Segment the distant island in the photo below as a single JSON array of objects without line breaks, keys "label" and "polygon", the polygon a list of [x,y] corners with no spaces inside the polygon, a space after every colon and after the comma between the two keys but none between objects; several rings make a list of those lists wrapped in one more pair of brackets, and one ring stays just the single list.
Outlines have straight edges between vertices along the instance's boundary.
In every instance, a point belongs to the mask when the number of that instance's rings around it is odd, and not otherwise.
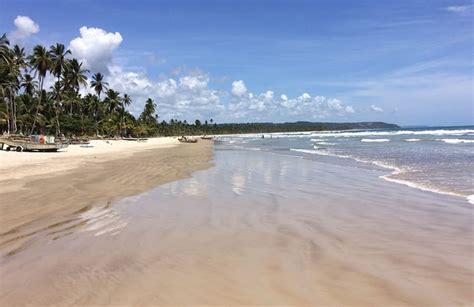
[{"label": "distant island", "polygon": [[381,122],[362,122],[346,123],[320,122],[298,121],[297,122],[275,123],[243,123],[223,124],[219,124],[212,127],[213,134],[224,134],[247,133],[263,133],[286,132],[311,131],[343,130],[358,129],[400,129],[399,125]]}]

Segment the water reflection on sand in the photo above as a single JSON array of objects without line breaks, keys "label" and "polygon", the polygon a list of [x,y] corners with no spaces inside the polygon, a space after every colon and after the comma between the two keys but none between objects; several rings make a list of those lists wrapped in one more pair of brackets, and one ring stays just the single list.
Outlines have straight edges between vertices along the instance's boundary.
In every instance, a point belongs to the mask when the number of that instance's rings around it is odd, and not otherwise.
[{"label": "water reflection on sand", "polygon": [[471,209],[463,200],[408,188],[378,179],[380,171],[321,163],[297,157],[255,151],[231,150],[217,146],[213,168],[195,173],[191,178],[166,184],[146,193],[98,208],[93,207],[77,213],[71,221],[81,226],[67,230],[71,235],[26,248],[11,257],[1,258],[0,305],[25,304],[146,305],[360,305],[456,305],[472,303],[473,254]]}]

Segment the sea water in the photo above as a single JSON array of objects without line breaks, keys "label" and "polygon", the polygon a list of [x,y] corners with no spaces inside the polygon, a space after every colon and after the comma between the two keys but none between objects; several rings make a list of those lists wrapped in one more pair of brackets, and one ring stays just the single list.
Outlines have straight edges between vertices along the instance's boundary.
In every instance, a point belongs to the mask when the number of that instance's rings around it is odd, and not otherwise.
[{"label": "sea water", "polygon": [[380,178],[420,189],[432,191],[438,193],[455,195],[466,198],[469,202],[474,203],[474,126],[458,127],[409,128],[393,130],[362,130],[284,133],[233,135],[219,137],[226,145],[241,150],[252,150],[269,151],[281,154],[297,155],[306,158],[331,163],[342,164],[355,163],[362,167],[386,168],[388,173]]}]

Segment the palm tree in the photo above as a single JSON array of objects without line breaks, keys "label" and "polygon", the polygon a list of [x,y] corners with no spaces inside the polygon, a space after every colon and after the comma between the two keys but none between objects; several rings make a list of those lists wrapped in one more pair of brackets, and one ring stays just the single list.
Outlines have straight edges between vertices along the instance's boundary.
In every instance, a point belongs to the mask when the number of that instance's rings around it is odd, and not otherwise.
[{"label": "palm tree", "polygon": [[108,83],[103,81],[103,77],[104,77],[101,73],[97,73],[93,75],[90,87],[94,89],[98,96],[98,97],[100,101],[100,94],[105,90],[108,88]]},{"label": "palm tree", "polygon": [[0,38],[0,59],[1,59],[6,62],[8,61],[9,57],[9,55],[8,55],[10,51],[9,48],[9,41],[5,34],[3,34]]},{"label": "palm tree", "polygon": [[61,136],[60,121],[59,123],[60,110],[62,106],[63,101],[62,96],[63,98],[62,91],[62,86],[60,81],[56,81],[52,87],[51,85],[51,97],[53,101],[53,107],[55,112],[56,124],[56,136]]},{"label": "palm tree", "polygon": [[152,99],[148,97],[145,104],[144,109],[139,118],[142,121],[146,123],[146,125],[150,126],[156,124],[157,124],[157,120],[156,109],[156,105]]},{"label": "palm tree", "polygon": [[10,85],[10,78],[11,80],[10,71],[10,66],[12,58],[12,53],[9,47],[9,41],[4,33],[0,38],[0,97],[5,103],[5,108],[1,112],[5,122],[7,127],[7,133],[11,132],[10,131],[10,115],[9,106],[10,102],[7,98],[8,89]]},{"label": "palm tree", "polygon": [[101,103],[100,105],[100,101],[97,96],[89,93],[84,97],[85,105],[86,110],[88,114],[92,114],[94,116],[95,124],[96,135],[99,135],[98,128],[98,119]]},{"label": "palm tree", "polygon": [[35,81],[33,77],[29,74],[25,74],[22,79],[21,82],[20,86],[24,89],[24,93],[30,96],[33,96],[35,90],[38,85],[37,81]]},{"label": "palm tree", "polygon": [[25,54],[24,49],[16,45],[11,50],[7,48],[5,50],[3,47],[8,47],[8,41],[3,38],[2,47],[2,51],[6,59],[3,63],[1,71],[0,93],[8,100],[5,100],[8,120],[7,119],[8,128],[8,132],[16,133],[17,131],[16,117],[17,113],[15,99],[20,88],[21,69],[26,67]]},{"label": "palm tree", "polygon": [[52,63],[50,55],[47,51],[45,47],[40,45],[36,45],[33,50],[33,54],[29,58],[32,69],[37,73],[39,80],[39,93],[38,104],[36,108],[36,114],[32,126],[31,130],[31,134],[33,133],[36,123],[40,106],[38,105],[42,102],[43,87],[44,79],[47,73],[52,67]]},{"label": "palm tree", "polygon": [[59,82],[63,71],[64,71],[66,64],[66,56],[72,52],[68,49],[66,50],[65,46],[62,44],[56,43],[56,45],[54,45],[50,46],[49,52],[51,57],[52,65],[52,72],[55,77],[57,77],[57,81]]},{"label": "palm tree", "polygon": [[124,122],[124,117],[125,117],[127,112],[125,108],[129,106],[130,105],[132,101],[129,95],[128,94],[124,94],[122,100],[122,102],[120,112],[121,116],[120,123],[120,131],[122,134],[122,129]]},{"label": "palm tree", "polygon": [[104,100],[105,106],[109,114],[110,115],[111,115],[118,110],[121,105],[121,100],[120,93],[112,89],[108,89],[106,93],[106,97]]},{"label": "palm tree", "polygon": [[[87,78],[86,74],[90,71],[82,69],[82,62],[80,63],[75,59],[70,59],[72,60],[67,60],[64,73],[64,85],[66,89],[73,91],[76,95],[80,95],[79,94],[80,85],[87,86]],[[73,104],[71,104],[70,112],[71,116],[73,112]]]}]

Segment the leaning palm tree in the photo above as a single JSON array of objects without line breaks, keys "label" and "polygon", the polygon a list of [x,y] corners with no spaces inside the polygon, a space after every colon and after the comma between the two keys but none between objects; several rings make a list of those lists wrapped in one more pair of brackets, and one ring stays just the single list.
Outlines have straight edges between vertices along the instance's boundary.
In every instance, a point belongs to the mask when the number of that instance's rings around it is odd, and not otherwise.
[{"label": "leaning palm tree", "polygon": [[72,52],[68,49],[66,50],[65,46],[62,44],[56,43],[56,45],[54,45],[50,46],[49,52],[51,56],[52,66],[52,72],[55,77],[57,77],[57,81],[59,82],[63,71],[64,71],[66,64],[66,56]]},{"label": "leaning palm tree", "polygon": [[104,76],[100,73],[97,73],[92,76],[92,80],[89,87],[94,88],[94,89],[98,96],[98,97],[100,101],[100,94],[105,90],[108,88],[108,83],[102,80]]},{"label": "leaning palm tree", "polygon": [[8,61],[10,49],[9,51],[9,41],[5,34],[3,34],[0,38],[0,59],[2,59],[4,61]]},{"label": "leaning palm tree", "polygon": [[43,85],[47,72],[52,68],[52,63],[50,55],[47,51],[45,47],[40,45],[36,45],[33,50],[33,54],[29,57],[30,65],[35,72],[38,76],[39,82],[39,93],[38,104],[36,108],[36,112],[31,129],[31,133],[33,133],[36,123],[38,115],[40,108],[40,104],[42,100],[43,89]]},{"label": "leaning palm tree", "polygon": [[52,87],[51,85],[51,98],[53,101],[53,107],[55,112],[56,124],[56,136],[61,136],[60,122],[59,121],[60,111],[63,103],[62,86],[60,81],[56,81]]}]

